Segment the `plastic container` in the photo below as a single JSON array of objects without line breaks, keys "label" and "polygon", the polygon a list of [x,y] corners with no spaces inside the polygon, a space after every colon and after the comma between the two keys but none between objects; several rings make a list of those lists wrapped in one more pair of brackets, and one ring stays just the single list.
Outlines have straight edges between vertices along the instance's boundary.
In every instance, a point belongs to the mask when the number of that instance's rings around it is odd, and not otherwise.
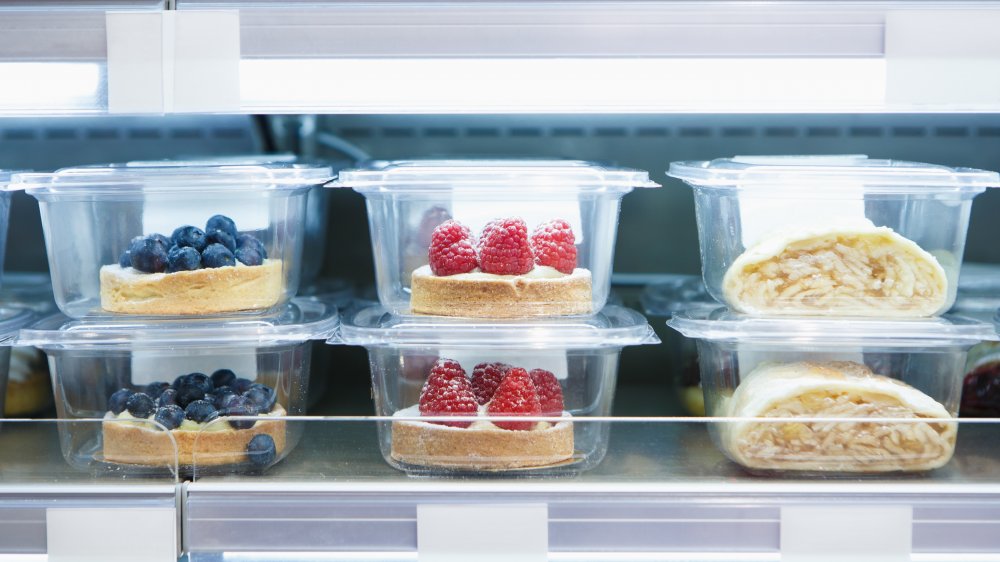
[{"label": "plastic container", "polygon": [[[307,286],[316,281],[320,274],[326,254],[326,229],[329,213],[330,193],[319,184],[308,192],[306,204],[305,221],[305,236],[303,241],[301,286]],[[203,166],[268,165],[277,164],[296,165],[330,166],[333,172],[351,166],[349,162],[343,161],[331,162],[301,161],[294,153],[274,153],[272,154],[253,154],[222,156],[207,158],[186,158],[181,161],[133,161],[128,163],[128,167],[188,166],[192,165]]]},{"label": "plastic container", "polygon": [[673,162],[667,174],[691,185],[694,189],[704,279],[711,295],[734,310],[755,315],[819,315],[893,317],[930,317],[947,311],[954,301],[963,254],[972,199],[987,188],[1000,185],[1000,176],[995,172],[898,161],[869,159],[864,156],[754,156],[696,162]]},{"label": "plastic container", "polygon": [[[0,169],[0,263],[2,263],[5,256],[8,225],[12,193],[7,186],[11,180],[13,172]],[[2,283],[2,271],[0,271],[0,283]]]},{"label": "plastic container", "polygon": [[[380,303],[393,312],[489,318],[590,314],[603,308],[608,296],[621,197],[636,187],[657,187],[644,171],[607,167],[588,162],[532,160],[431,160],[417,161],[376,162],[365,168],[342,171],[330,187],[350,187],[366,196]],[[576,252],[575,268],[571,259],[552,267],[531,261],[534,251],[521,250],[522,261],[508,269],[490,262],[491,267],[484,266],[477,253],[460,274],[436,275],[428,265],[428,251],[434,229],[450,218],[469,228],[471,237],[480,238],[485,225],[494,219],[523,219],[529,236],[541,225],[558,218],[566,222],[573,234]]]},{"label": "plastic container", "polygon": [[[11,418],[35,415],[51,408],[53,403],[53,396],[46,355],[36,347],[10,347],[9,373],[7,378],[6,397],[2,411],[5,417]],[[0,306],[12,306],[29,310],[39,317],[44,317],[56,311],[49,275],[40,273],[6,272],[0,296]]]},{"label": "plastic container", "polygon": [[870,321],[794,318],[752,318],[717,309],[677,313],[667,324],[697,341],[707,415],[741,419],[708,424],[714,443],[727,457],[751,471],[865,474],[926,471],[945,465],[954,453],[962,375],[969,349],[980,342],[998,338],[988,323],[956,317],[903,321]]},{"label": "plastic container", "polygon": [[[338,315],[335,307],[316,301],[297,299],[266,315],[236,320],[125,318],[83,321],[56,314],[22,331],[16,344],[38,346],[48,354],[59,419],[103,419],[103,423],[60,424],[60,438],[63,455],[72,467],[125,474],[161,471],[165,467],[178,465],[183,472],[208,471],[229,472],[265,468],[284,458],[298,443],[302,424],[281,418],[305,414],[310,368],[310,340],[329,338],[336,330]],[[262,404],[269,404],[269,389],[274,392],[274,405],[255,413],[211,410],[200,419],[186,420],[178,428],[154,418],[163,407],[159,400],[185,407],[216,387],[227,386],[237,394],[248,392],[253,382],[265,386]],[[142,416],[142,401],[123,411],[112,411],[126,397],[114,397],[119,389],[146,393],[152,401],[159,391],[164,395],[147,404],[148,415]],[[222,384],[174,383],[175,378],[193,373],[216,376]],[[271,456],[266,450],[257,457],[248,456],[248,446],[261,433],[262,446],[272,441]],[[235,381],[214,372],[226,368],[242,381]],[[167,398],[162,383],[173,383],[175,394]],[[212,421],[210,412],[221,414]],[[228,392],[219,392],[218,401]]]},{"label": "plastic container", "polygon": [[[532,321],[494,320],[463,321],[449,318],[396,315],[377,305],[345,317],[338,336],[329,342],[365,346],[369,353],[376,410],[379,416],[392,416],[394,420],[378,422],[378,440],[387,463],[411,475],[471,473],[552,474],[579,472],[599,464],[607,449],[609,424],[604,422],[584,423],[583,418],[610,415],[621,349],[626,346],[659,342],[641,314],[612,305],[593,316]],[[478,385],[477,366],[486,363],[501,363],[531,371],[535,369],[550,371],[547,375],[513,371],[509,374],[491,373],[499,383],[498,396],[510,378],[510,386],[527,377],[541,377],[544,396],[553,397],[552,384],[557,381],[563,400],[561,407],[549,401],[545,415],[536,414],[527,421],[515,421],[516,427],[504,429],[497,426],[511,420],[490,409],[495,402],[488,391],[480,391],[463,418],[422,415],[418,404],[432,369],[442,359],[457,361],[473,385]],[[426,421],[464,420],[464,428]],[[539,390],[528,390],[523,399],[530,403]]]},{"label": "plastic container", "polygon": [[[308,190],[331,177],[330,167],[281,164],[210,166],[145,165],[68,168],[49,174],[15,174],[13,184],[39,199],[55,299],[61,311],[74,318],[115,313],[152,316],[232,314],[243,311],[258,312],[287,302],[297,291],[300,278],[305,206]],[[232,218],[239,235],[249,235],[263,244],[267,257],[260,265],[208,268],[170,273],[141,273],[132,268],[118,265],[133,238],[159,233],[169,237],[176,228],[190,224],[204,230],[208,219],[217,213]],[[136,266],[134,256],[125,264]],[[200,256],[207,266],[206,253]]]},{"label": "plastic container", "polygon": [[[657,320],[663,321],[671,319],[675,312],[700,306],[705,306],[714,309],[719,306],[708,293],[700,276],[692,275],[667,275],[664,279],[648,285],[643,289],[640,299],[644,312],[656,326]],[[660,336],[669,352],[670,359],[668,369],[676,395],[686,413],[697,416],[705,416],[704,396],[701,385],[697,348],[694,340],[682,336],[674,330],[666,329]]]},{"label": "plastic container", "polygon": [[[989,341],[978,344],[970,350],[964,376],[961,406],[961,417],[1000,417],[1000,342]],[[988,264],[964,264],[962,269],[957,298],[951,312],[961,315],[992,322],[1000,307],[1000,265]]]}]

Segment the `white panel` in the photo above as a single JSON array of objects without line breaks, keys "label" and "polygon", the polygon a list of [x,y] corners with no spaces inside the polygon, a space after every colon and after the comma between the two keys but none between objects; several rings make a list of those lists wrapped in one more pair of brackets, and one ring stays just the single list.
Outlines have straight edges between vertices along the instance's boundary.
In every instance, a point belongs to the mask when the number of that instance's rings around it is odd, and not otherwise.
[{"label": "white panel", "polygon": [[163,111],[164,104],[163,93],[164,84],[162,15],[158,12],[110,12],[106,14],[107,38],[108,113],[158,113]]},{"label": "white panel", "polygon": [[133,562],[140,559],[146,562],[175,562],[177,558],[177,521],[175,508],[49,508],[46,512],[48,562]]},{"label": "white panel", "polygon": [[848,560],[871,562],[909,562],[912,542],[913,512],[912,506],[812,505],[781,507],[781,562],[842,562]]},{"label": "white panel", "polygon": [[417,527],[418,561],[423,562],[505,562],[515,560],[519,562],[548,562],[548,508],[546,504],[450,505],[417,505]]},{"label": "white panel", "polygon": [[887,102],[892,105],[934,104],[940,106],[966,107],[971,106],[996,106],[1000,100],[1000,25],[1000,10],[903,11],[886,14]]},{"label": "white panel", "polygon": [[174,55],[172,111],[180,113],[187,112],[229,112],[238,111],[240,106],[240,39],[239,12],[235,10],[223,11],[168,12],[174,19],[173,51]]}]

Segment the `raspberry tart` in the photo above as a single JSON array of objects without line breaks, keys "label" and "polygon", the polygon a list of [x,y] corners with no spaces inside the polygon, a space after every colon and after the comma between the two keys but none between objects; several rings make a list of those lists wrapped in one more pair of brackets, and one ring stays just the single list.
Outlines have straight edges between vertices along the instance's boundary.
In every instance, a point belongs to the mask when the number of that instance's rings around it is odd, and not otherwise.
[{"label": "raspberry tart", "polygon": [[[140,391],[122,388],[111,395],[102,426],[104,461],[116,463],[157,466],[172,465],[175,461],[184,466],[202,466],[244,463],[261,466],[271,465],[286,446],[286,421],[280,418],[287,413],[277,401],[277,394],[273,388],[238,377],[229,369],[222,369],[209,376],[199,373],[178,376],[173,383],[153,382]],[[138,419],[149,420],[157,423],[130,421]]]},{"label": "raspberry tart", "polygon": [[163,315],[199,315],[271,308],[280,300],[283,288],[283,268],[281,259],[268,259],[265,245],[253,235],[239,233],[233,220],[221,214],[209,218],[205,231],[189,225],[179,227],[168,237],[158,234],[136,237],[121,255],[118,264],[103,266],[100,271],[101,305],[104,310],[117,313]]},{"label": "raspberry tart", "polygon": [[[477,417],[476,421],[421,421],[401,420],[392,422],[391,457],[400,463],[458,469],[497,470],[546,467],[563,463],[574,457],[574,436],[571,415],[565,411],[560,384],[552,373],[541,369],[528,370],[501,363],[481,363],[474,368],[471,379],[456,361],[442,358],[433,366],[421,392],[418,404],[395,413],[393,417],[454,416]],[[503,420],[489,421],[491,416],[562,417],[559,422]]]},{"label": "raspberry tart", "polygon": [[529,235],[527,224],[519,217],[491,220],[476,240],[468,228],[455,220],[447,220],[434,229],[428,251],[428,264],[413,271],[411,277],[411,311],[416,314],[451,316],[501,318],[586,314],[592,312],[592,280],[590,270],[577,267],[577,250],[573,231],[566,221],[557,219],[541,224]]}]

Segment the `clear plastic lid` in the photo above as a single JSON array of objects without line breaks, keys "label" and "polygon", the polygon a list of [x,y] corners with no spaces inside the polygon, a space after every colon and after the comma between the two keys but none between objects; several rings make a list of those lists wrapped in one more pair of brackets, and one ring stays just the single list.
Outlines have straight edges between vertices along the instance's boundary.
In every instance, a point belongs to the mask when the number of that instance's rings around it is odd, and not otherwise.
[{"label": "clear plastic lid", "polygon": [[238,318],[155,318],[138,316],[84,319],[74,320],[60,314],[48,317],[22,330],[15,343],[19,345],[40,347],[44,350],[61,349],[128,350],[139,347],[146,349],[195,347],[264,347],[290,344],[331,337],[336,331],[340,319],[335,305],[316,300],[296,299],[263,315],[249,315]]},{"label": "clear plastic lid", "polygon": [[695,275],[665,275],[663,279],[649,284],[643,289],[640,299],[646,316],[656,316],[669,317],[678,311],[704,305],[716,308],[719,304],[709,294],[701,276]]},{"label": "clear plastic lid", "polygon": [[327,343],[357,345],[368,347],[405,347],[446,346],[450,348],[489,348],[574,349],[619,348],[624,346],[659,343],[659,340],[643,316],[636,311],[616,306],[606,306],[600,313],[589,316],[561,317],[513,320],[467,319],[430,316],[396,315],[379,306],[371,306],[346,314],[338,334]]},{"label": "clear plastic lid", "polygon": [[273,162],[223,164],[207,161],[142,162],[65,168],[52,173],[15,173],[9,189],[25,189],[36,195],[78,193],[88,195],[119,195],[130,192],[169,191],[183,191],[202,192],[208,189],[223,189],[228,192],[241,190],[254,191],[303,188],[327,182],[333,175],[331,166],[281,162]]},{"label": "clear plastic lid", "polygon": [[789,317],[771,318],[746,316],[732,312],[725,308],[697,308],[678,312],[666,323],[686,337],[716,341],[735,341],[751,343],[780,343],[794,350],[797,346],[820,345],[917,347],[973,345],[982,341],[1000,339],[991,323],[963,317],[947,315],[939,317],[908,320],[878,320],[843,318]]},{"label": "clear plastic lid", "polygon": [[787,184],[797,185],[803,190],[809,189],[803,184],[822,184],[824,188],[856,189],[860,185],[869,193],[888,193],[911,192],[915,187],[926,193],[926,188],[936,188],[941,190],[979,193],[990,187],[1000,186],[1000,173],[969,168],[954,168],[938,165],[903,161],[871,159],[864,155],[803,156],[739,156],[708,161],[671,162],[667,175],[699,187],[735,189],[748,189]]},{"label": "clear plastic lid", "polygon": [[318,300],[323,302],[330,303],[341,308],[346,307],[352,303],[355,295],[355,290],[353,285],[345,279],[339,278],[327,278],[318,280],[300,289],[297,297],[312,300]]},{"label": "clear plastic lid", "polygon": [[612,167],[585,161],[550,160],[426,160],[374,161],[362,168],[343,170],[327,187],[350,187],[362,193],[404,191],[408,193],[501,188],[505,191],[560,191],[627,192],[634,188],[659,187],[657,183],[650,180],[647,171]]},{"label": "clear plastic lid", "polygon": [[0,289],[0,304],[28,309],[39,314],[48,314],[54,312],[56,308],[52,289],[51,280],[48,274],[32,272],[4,272]]},{"label": "clear plastic lid", "polygon": [[36,313],[29,309],[22,307],[9,305],[5,303],[0,306],[0,346],[11,346],[22,328],[37,319]]}]

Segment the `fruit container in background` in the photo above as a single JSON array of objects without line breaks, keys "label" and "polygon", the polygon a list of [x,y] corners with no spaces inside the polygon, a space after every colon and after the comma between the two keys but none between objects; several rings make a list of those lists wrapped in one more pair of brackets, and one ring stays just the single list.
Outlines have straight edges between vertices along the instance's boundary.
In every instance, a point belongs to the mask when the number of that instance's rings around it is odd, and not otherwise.
[{"label": "fruit container in background", "polygon": [[621,197],[636,187],[657,187],[645,171],[608,167],[588,162],[533,160],[429,160],[419,161],[376,162],[365,168],[341,171],[329,187],[350,187],[366,196],[380,302],[392,312],[487,318],[591,314],[602,309],[608,296]]},{"label": "fruit container in background", "polygon": [[480,473],[507,473],[519,475],[573,473],[592,468],[602,460],[608,446],[609,422],[588,422],[586,418],[610,416],[622,347],[659,342],[640,313],[611,305],[595,316],[524,320],[462,320],[450,318],[394,314],[379,305],[347,314],[334,343],[365,346],[369,354],[376,414],[394,419],[377,423],[379,444],[386,462],[410,475],[438,475]]},{"label": "fruit container in background", "polygon": [[[11,347],[10,352],[10,364],[3,410],[4,416],[10,418],[31,416],[50,409],[53,403],[53,396],[46,356],[36,347]],[[49,275],[41,273],[19,272],[6,272],[0,294],[0,306],[11,306],[30,310],[39,318],[47,316],[56,311]]]},{"label": "fruit container in background", "polygon": [[[966,417],[1000,417],[1000,342],[988,341],[977,345],[970,350],[963,385],[961,405],[961,416]],[[972,263],[963,265],[958,289],[958,293],[952,313],[991,322],[1000,309],[1000,265]]]},{"label": "fruit container in background", "polygon": [[[692,275],[667,275],[662,279],[648,285],[643,289],[640,299],[645,314],[656,328],[657,323],[669,320],[675,312],[702,306],[718,309],[718,304],[708,293],[700,276]],[[666,329],[660,336],[668,350],[670,359],[669,370],[673,387],[682,406],[689,415],[705,416],[704,396],[701,385],[696,341],[684,337],[674,330]]]},{"label": "fruit container in background", "polygon": [[954,303],[973,197],[1000,183],[997,172],[852,156],[753,156],[670,164],[668,175],[686,181],[694,191],[704,279],[710,294],[736,311],[755,315],[907,317],[932,317],[947,311]]},{"label": "fruit container in background", "polygon": [[115,313],[151,316],[202,316],[263,311],[288,301],[296,292],[300,281],[305,205],[309,190],[331,178],[330,167],[287,164],[221,166],[139,166],[117,165],[69,168],[46,174],[14,174],[12,187],[24,189],[39,200],[55,300],[60,310],[74,319]]},{"label": "fruit container in background", "polygon": [[266,314],[249,319],[216,319],[117,318],[74,320],[59,313],[21,331],[16,344],[38,346],[48,355],[59,419],[100,419],[102,423],[59,424],[62,453],[70,465],[85,470],[123,474],[157,472],[176,463],[184,473],[235,472],[265,468],[283,459],[298,444],[302,424],[283,417],[305,415],[310,369],[310,340],[329,338],[339,322],[336,307],[317,301],[296,299]]},{"label": "fruit container in background", "polygon": [[6,398],[8,385],[8,377],[12,354],[11,351],[13,343],[19,329],[31,323],[37,316],[29,309],[4,304],[0,304],[0,412],[5,411]]},{"label": "fruit container in background", "polygon": [[711,311],[704,308],[676,313],[668,324],[685,336],[696,339],[707,415],[741,419],[708,423],[713,442],[727,457],[750,471],[763,473],[872,474],[928,471],[945,465],[953,455],[958,428],[957,418],[964,370],[969,349],[982,341],[998,339],[990,323],[950,316],[919,320],[855,320],[812,318],[750,317],[719,309]]}]

